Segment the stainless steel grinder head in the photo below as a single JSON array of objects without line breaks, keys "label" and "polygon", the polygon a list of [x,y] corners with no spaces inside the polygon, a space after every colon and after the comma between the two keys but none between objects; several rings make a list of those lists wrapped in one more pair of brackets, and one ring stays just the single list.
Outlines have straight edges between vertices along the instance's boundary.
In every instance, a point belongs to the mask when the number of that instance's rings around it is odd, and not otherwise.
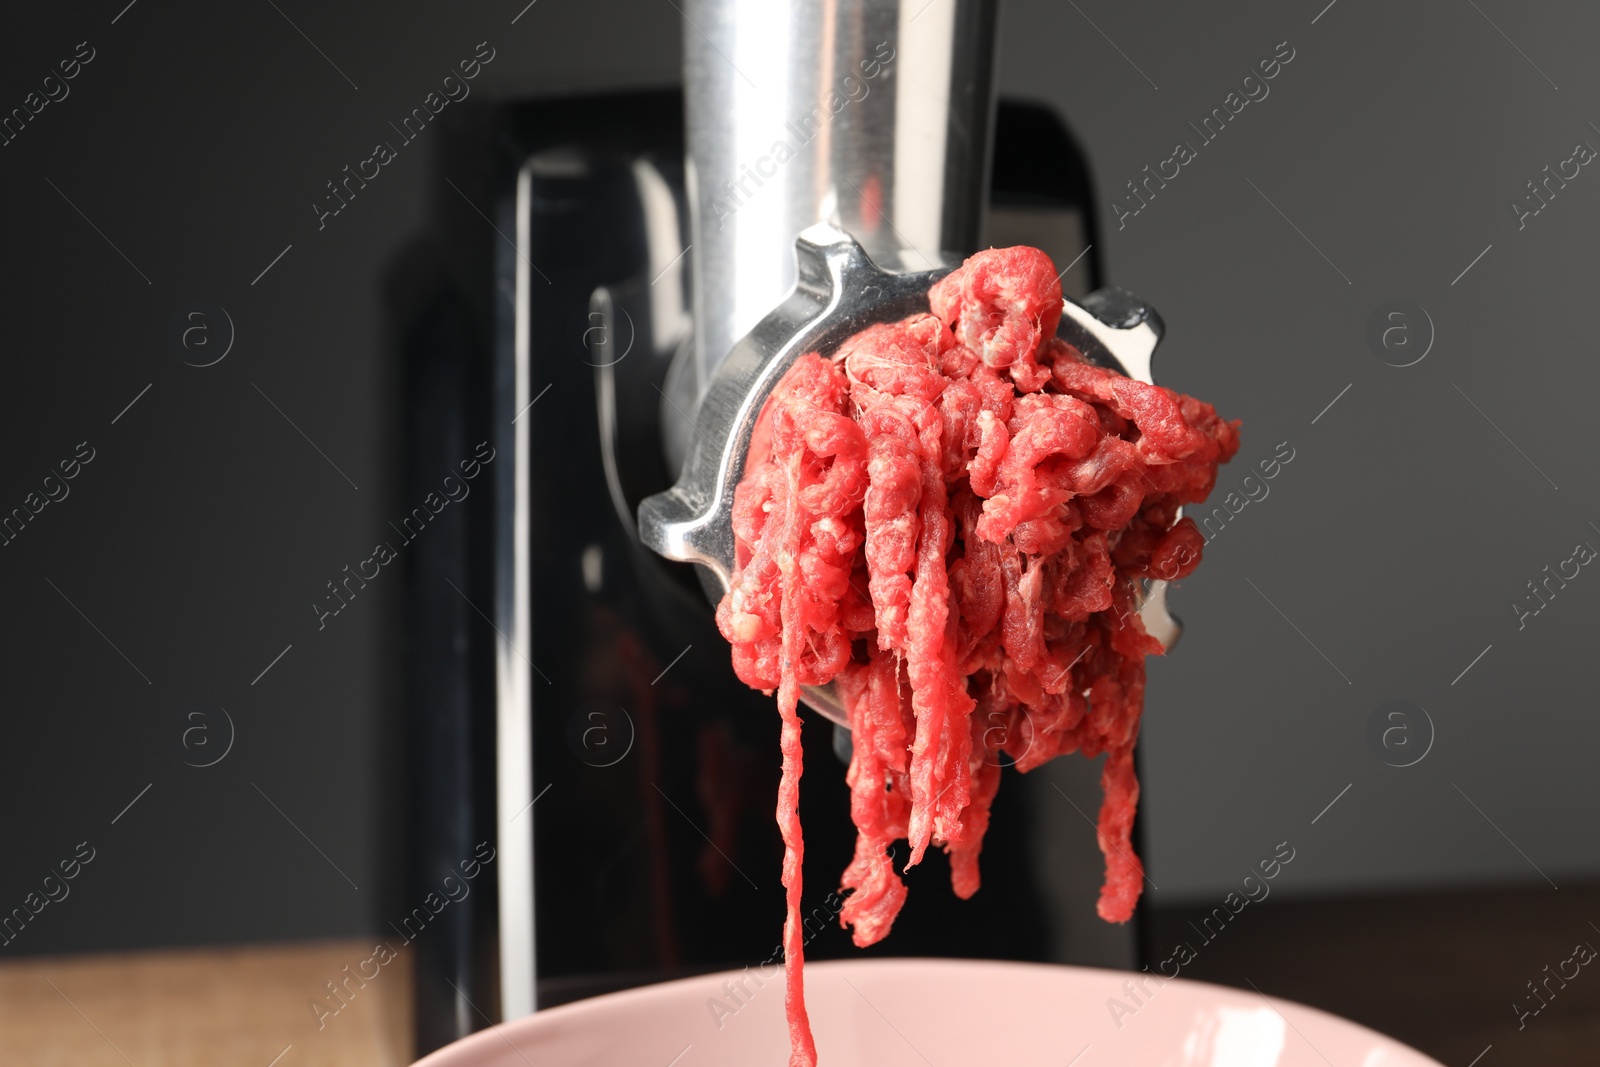
[{"label": "stainless steel grinder head", "polygon": [[[639,534],[644,545],[669,559],[696,564],[705,590],[714,603],[727,592],[736,561],[732,516],[734,491],[742,478],[753,428],[774,388],[798,357],[814,351],[830,359],[840,344],[869,325],[897,321],[929,309],[928,289],[960,263],[947,260],[932,270],[893,271],[876,264],[850,234],[825,222],[806,228],[796,240],[797,282],[786,298],[731,349],[714,374],[693,420],[693,433],[681,475],[673,488],[645,499],[638,508]],[[1165,329],[1159,315],[1136,297],[1118,288],[1103,288],[1079,303],[1066,298],[1058,334],[1092,361],[1152,385],[1151,359]],[[1143,592],[1140,614],[1149,632],[1169,648],[1181,630],[1165,608],[1165,581],[1150,581]],[[833,685],[802,688],[806,703],[835,722],[848,727],[848,715]]]}]

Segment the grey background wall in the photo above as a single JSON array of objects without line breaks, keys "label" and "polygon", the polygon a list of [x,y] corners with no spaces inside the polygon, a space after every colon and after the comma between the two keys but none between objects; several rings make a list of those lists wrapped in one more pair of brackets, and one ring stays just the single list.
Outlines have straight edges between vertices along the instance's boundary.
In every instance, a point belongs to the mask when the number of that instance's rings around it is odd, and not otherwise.
[{"label": "grey background wall", "polygon": [[[1245,422],[1244,446],[1218,496],[1286,441],[1295,457],[1214,539],[1205,568],[1173,594],[1189,632],[1169,660],[1153,665],[1145,748],[1149,855],[1157,902],[1218,896],[1284,839],[1298,850],[1280,893],[1591,878],[1600,868],[1590,665],[1600,581],[1586,568],[1521,630],[1510,603],[1584,539],[1600,547],[1589,399],[1599,381],[1587,328],[1599,179],[1581,171],[1523,230],[1506,202],[1581,141],[1599,145],[1600,87],[1590,56],[1600,14],[1580,5],[1337,2],[1226,5],[1009,3],[1003,17],[1002,90],[1055,103],[1090,154],[1101,193],[1103,248],[1113,280],[1154,301],[1171,327],[1157,372]],[[86,40],[94,57],[0,155],[6,217],[0,510],[10,511],[85,441],[95,456],[0,554],[6,693],[0,905],[9,910],[83,840],[96,850],[82,877],[9,947],[18,952],[331,934],[380,926],[398,855],[396,589],[375,584],[321,631],[309,603],[386,528],[399,456],[378,279],[423,219],[427,156],[402,157],[321,231],[310,203],[482,40],[496,51],[474,91],[565,91],[676,80],[678,16],[669,3],[550,0],[457,6],[347,4],[328,9],[116,0],[16,14],[0,44],[0,106],[15,107]],[[1120,231],[1111,195],[1160,160],[1285,40],[1295,58]],[[1395,298],[1422,306],[1436,337],[1420,364],[1390,367],[1365,340],[1370,314]],[[1366,736],[1374,709],[1395,698],[1425,707],[1437,736],[1421,763],[1390,767]],[[226,308],[235,336],[229,355],[211,368],[185,365],[173,322],[196,301]],[[188,712],[218,705],[232,718],[235,746],[212,767],[227,724]]]},{"label": "grey background wall", "polygon": [[[1090,151],[1104,199],[1188,140],[1198,155],[1120,231],[1110,210],[1104,217],[1112,278],[1153,300],[1172,328],[1157,373],[1245,421],[1243,447],[1212,503],[1285,440],[1296,456],[1213,540],[1205,567],[1172,598],[1190,628],[1170,660],[1152,666],[1145,754],[1152,876],[1166,898],[1219,896],[1284,838],[1299,849],[1281,893],[1591,878],[1598,867],[1592,657],[1599,597],[1586,568],[1522,629],[1512,605],[1583,541],[1600,547],[1589,398],[1598,383],[1588,320],[1599,197],[1588,194],[1586,168],[1521,230],[1507,201],[1583,143],[1598,145],[1595,68],[1585,60],[1600,23],[1589,7],[1321,3],[1087,8],[1104,37],[1074,8],[1036,10],[1025,33],[1008,10],[1007,89],[1058,99]],[[1424,360],[1403,369],[1380,361],[1365,339],[1370,314],[1394,298],[1421,304],[1437,335]],[[1389,767],[1367,743],[1368,719],[1390,699],[1420,704],[1436,728],[1433,749],[1414,767]],[[1296,57],[1207,145],[1187,124],[1196,124],[1285,40]],[[1407,762],[1400,733],[1390,735],[1389,762]]]}]

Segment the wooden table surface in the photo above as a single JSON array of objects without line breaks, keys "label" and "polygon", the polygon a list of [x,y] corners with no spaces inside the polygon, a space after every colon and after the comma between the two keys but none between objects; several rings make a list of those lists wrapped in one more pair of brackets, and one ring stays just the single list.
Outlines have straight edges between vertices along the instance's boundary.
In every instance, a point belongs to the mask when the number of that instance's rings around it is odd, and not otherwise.
[{"label": "wooden table surface", "polygon": [[[1186,940],[1202,946],[1182,977],[1262,990],[1323,1008],[1393,1035],[1453,1067],[1574,1066],[1600,1064],[1600,976],[1580,976],[1556,991],[1547,1008],[1520,1025],[1511,1005],[1528,1002],[1526,983],[1570,954],[1576,942],[1599,944],[1600,887],[1565,885],[1559,893],[1547,888],[1264,902],[1242,911],[1212,942],[1203,942],[1195,927],[1211,913],[1205,908],[1162,908],[1153,913],[1149,941],[1158,950]],[[372,955],[371,943],[352,940],[111,954],[22,958],[0,961],[0,1064],[85,1067],[399,1067],[410,1062],[411,956],[404,951],[319,1025],[310,1000],[326,993],[325,985]]]},{"label": "wooden table surface", "polygon": [[309,1003],[349,965],[354,970],[374,953],[372,944],[363,941],[324,942],[71,956],[26,957],[0,962],[0,1064],[27,1064],[39,1067],[270,1067],[399,1067],[410,1062],[410,957],[404,951],[361,988],[351,983],[344,1008],[319,1020]]},{"label": "wooden table surface", "polygon": [[[1389,1034],[1452,1067],[1592,1067],[1600,1062],[1600,976],[1592,964],[1567,983],[1552,979],[1544,1009],[1529,994],[1527,982],[1548,979],[1544,967],[1559,968],[1579,943],[1600,943],[1600,887],[1569,884],[1564,878],[1559,892],[1549,887],[1298,900],[1269,899],[1246,907],[1208,942],[1197,929],[1213,911],[1205,907],[1160,909],[1153,913],[1150,942],[1160,960],[1182,941],[1193,945],[1198,957],[1181,971],[1183,977],[1261,991],[1315,1006]],[[1520,1019],[1514,1005],[1531,1014]]]}]

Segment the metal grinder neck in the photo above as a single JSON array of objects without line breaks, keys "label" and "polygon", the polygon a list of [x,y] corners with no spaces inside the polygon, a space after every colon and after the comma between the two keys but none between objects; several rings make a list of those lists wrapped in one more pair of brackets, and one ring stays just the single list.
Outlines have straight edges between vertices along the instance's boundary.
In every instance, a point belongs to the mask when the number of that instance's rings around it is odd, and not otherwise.
[{"label": "metal grinder neck", "polygon": [[680,387],[694,410],[729,348],[782,300],[796,281],[794,238],[814,222],[829,222],[853,235],[884,268],[929,269],[944,254],[967,255],[977,249],[987,194],[994,109],[996,1],[986,0],[684,0],[685,86],[694,330],[692,365]]}]

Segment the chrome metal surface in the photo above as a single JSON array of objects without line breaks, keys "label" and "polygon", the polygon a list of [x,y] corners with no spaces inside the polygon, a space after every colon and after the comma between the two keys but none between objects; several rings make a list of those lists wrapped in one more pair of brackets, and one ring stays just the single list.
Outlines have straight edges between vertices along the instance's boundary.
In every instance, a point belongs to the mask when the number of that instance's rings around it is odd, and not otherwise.
[{"label": "chrome metal surface", "polygon": [[[641,235],[649,263],[647,278],[628,284],[599,287],[591,294],[584,343],[596,372],[597,412],[600,422],[602,455],[609,493],[620,519],[631,530],[636,524],[621,469],[632,457],[617,454],[623,436],[619,426],[617,366],[639,349],[634,361],[674,363],[691,339],[691,318],[687,303],[688,269],[678,203],[664,175],[653,162],[638,160],[631,167],[643,224]],[[682,420],[683,435],[692,434],[691,423]],[[671,382],[655,399],[664,399],[671,390]]]},{"label": "chrome metal surface", "polygon": [[[666,557],[700,565],[708,594],[716,600],[728,589],[735,560],[732,509],[734,489],[742,478],[753,426],[773,388],[796,359],[811,351],[830,357],[839,344],[871,323],[895,321],[928,308],[927,289],[957,264],[949,259],[933,269],[909,271],[884,270],[849,233],[827,224],[815,224],[795,241],[796,287],[734,347],[713,376],[697,416],[682,476],[672,490],[646,498],[638,511],[641,543]],[[1143,381],[1151,382],[1151,358],[1164,330],[1161,317],[1131,294],[1107,288],[1087,297],[1081,306],[1065,299],[1059,335],[1076,346],[1087,358]],[[1147,628],[1167,645],[1177,638],[1177,625],[1165,611],[1164,585],[1153,583],[1141,609]],[[832,720],[847,726],[848,717],[831,686],[805,688],[805,702]]]},{"label": "chrome metal surface", "polygon": [[971,254],[981,233],[991,159],[996,0],[689,0],[684,4],[685,90],[695,337],[692,352],[670,381],[663,413],[669,463],[678,468],[689,440],[686,424],[732,346],[784,298],[797,279],[790,249],[799,232],[815,222],[828,222],[855,235],[876,262],[909,270],[936,268],[945,253]]},{"label": "chrome metal surface", "polygon": [[[531,631],[529,447],[528,422],[516,416],[531,402],[529,349],[531,262],[521,243],[517,251],[512,360],[500,369],[496,396],[497,447],[511,454],[497,472],[501,492],[511,505],[498,516],[494,533],[496,574],[494,615],[502,640],[496,647],[496,833],[500,960],[500,1021],[510,1021],[530,1014],[536,1009],[536,967],[533,820],[516,818],[532,803],[533,769],[531,709],[531,663],[519,650],[528,646]],[[539,160],[530,160],[517,176],[516,227],[519,242],[527,242],[531,217],[532,176]]]},{"label": "chrome metal surface", "polygon": [[816,224],[803,232],[793,246],[798,279],[791,293],[735,344],[714,375],[694,424],[694,435],[681,478],[671,490],[647,498],[638,509],[641,542],[668,558],[700,564],[712,573],[719,594],[727,589],[734,561],[732,492],[743,474],[745,455],[756,419],[776,383],[799,356],[814,351],[829,355],[838,344],[871,323],[894,321],[927,308],[927,289],[956,265],[951,261],[929,271],[897,272],[882,270],[848,233],[826,224]]}]

